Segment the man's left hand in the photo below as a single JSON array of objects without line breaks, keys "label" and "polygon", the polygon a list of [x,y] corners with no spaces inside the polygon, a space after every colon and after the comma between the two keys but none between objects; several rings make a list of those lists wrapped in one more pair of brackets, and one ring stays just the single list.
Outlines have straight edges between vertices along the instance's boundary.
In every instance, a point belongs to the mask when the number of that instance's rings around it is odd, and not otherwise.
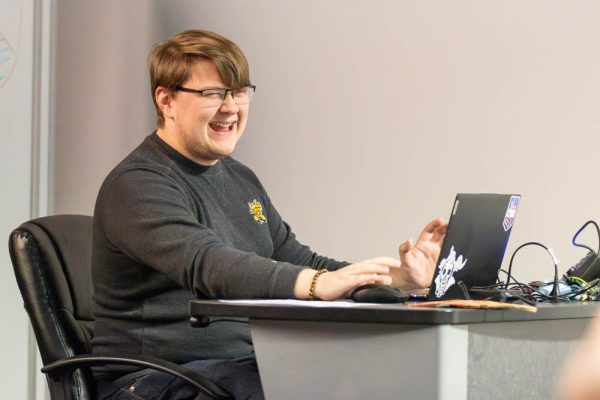
[{"label": "man's left hand", "polygon": [[393,281],[392,285],[400,288],[404,290],[409,290],[425,288],[430,285],[435,267],[440,253],[442,244],[446,233],[448,224],[441,218],[437,218],[426,225],[414,244],[410,239],[400,245],[399,252],[402,266],[399,269],[391,271]]}]

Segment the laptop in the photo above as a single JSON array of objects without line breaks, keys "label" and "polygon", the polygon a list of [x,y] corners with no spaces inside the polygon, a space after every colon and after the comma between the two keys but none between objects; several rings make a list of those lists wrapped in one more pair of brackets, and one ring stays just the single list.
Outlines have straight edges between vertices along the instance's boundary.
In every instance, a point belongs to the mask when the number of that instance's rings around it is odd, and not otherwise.
[{"label": "laptop", "polygon": [[427,300],[458,299],[465,299],[464,291],[477,286],[487,286],[495,284],[520,202],[520,195],[512,194],[469,194],[459,193],[456,197],[452,210],[447,231],[433,277]]}]

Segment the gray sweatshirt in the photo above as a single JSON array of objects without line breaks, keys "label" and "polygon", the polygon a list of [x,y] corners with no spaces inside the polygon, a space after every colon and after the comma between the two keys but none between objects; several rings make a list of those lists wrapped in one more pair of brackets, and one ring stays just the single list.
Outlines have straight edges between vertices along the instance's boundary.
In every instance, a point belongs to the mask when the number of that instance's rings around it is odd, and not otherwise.
[{"label": "gray sweatshirt", "polygon": [[[95,208],[92,271],[94,294],[95,333],[91,344],[95,354],[148,355],[180,363],[201,359],[233,358],[253,353],[247,322],[216,321],[206,328],[191,328],[189,321],[189,300],[196,298],[292,298],[295,281],[300,271],[307,267],[334,270],[348,264],[320,256],[297,241],[289,226],[282,220],[258,179],[250,169],[230,157],[224,158],[211,167],[201,166],[182,156],[153,133],[149,136],[108,175],[99,192]],[[111,367],[110,370],[100,368],[95,371],[99,379],[111,379],[136,370],[130,367]]]}]

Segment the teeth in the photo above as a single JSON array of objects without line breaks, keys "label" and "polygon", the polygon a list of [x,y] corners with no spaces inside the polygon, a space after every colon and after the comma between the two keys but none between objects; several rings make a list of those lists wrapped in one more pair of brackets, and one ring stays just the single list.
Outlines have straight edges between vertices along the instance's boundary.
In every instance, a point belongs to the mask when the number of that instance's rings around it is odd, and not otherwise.
[{"label": "teeth", "polygon": [[234,123],[227,123],[215,122],[211,122],[211,125],[213,125],[217,127],[221,127],[224,128],[229,127]]}]

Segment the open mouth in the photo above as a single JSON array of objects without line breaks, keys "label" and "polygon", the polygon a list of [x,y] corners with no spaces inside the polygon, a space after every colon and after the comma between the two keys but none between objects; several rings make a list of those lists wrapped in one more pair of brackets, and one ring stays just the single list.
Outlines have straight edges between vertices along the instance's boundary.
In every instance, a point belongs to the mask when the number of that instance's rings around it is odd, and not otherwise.
[{"label": "open mouth", "polygon": [[233,131],[234,128],[237,121],[229,122],[218,122],[214,121],[216,122],[211,122],[209,123],[209,127],[214,131],[218,133],[227,133]]}]

